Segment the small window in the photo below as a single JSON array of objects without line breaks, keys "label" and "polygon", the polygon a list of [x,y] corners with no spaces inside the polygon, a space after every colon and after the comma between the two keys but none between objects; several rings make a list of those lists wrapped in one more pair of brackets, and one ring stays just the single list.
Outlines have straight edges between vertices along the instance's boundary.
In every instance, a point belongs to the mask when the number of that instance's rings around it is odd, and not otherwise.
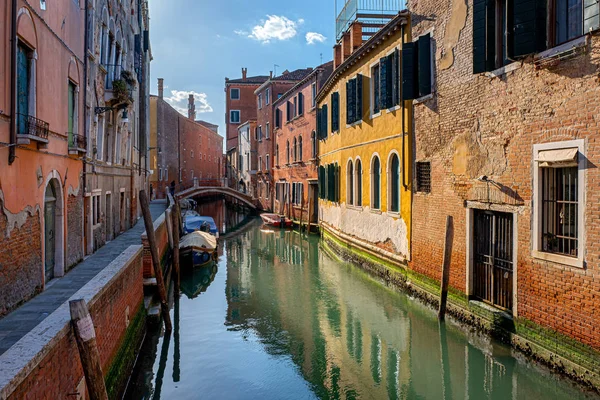
[{"label": "small window", "polygon": [[258,97],[258,108],[261,109],[262,107],[262,94],[259,94]]},{"label": "small window", "polygon": [[317,132],[313,131],[311,133],[311,157],[314,159],[316,159],[317,155],[317,146],[316,133]]},{"label": "small window", "polygon": [[282,97],[283,95],[283,93],[278,93],[278,99]]},{"label": "small window", "polygon": [[158,173],[159,171],[159,175],[158,180],[161,181],[163,180],[163,169],[161,168],[159,168]]},{"label": "small window", "polygon": [[347,165],[346,178],[346,201],[348,205],[353,205],[354,203],[354,198],[353,200],[354,192],[354,168],[352,160],[349,160]]},{"label": "small window", "polygon": [[269,122],[266,123],[265,138],[268,139],[270,138],[270,126]]},{"label": "small window", "polygon": [[279,146],[277,143],[276,148],[276,166],[279,166]]},{"label": "small window", "polygon": [[312,97],[312,108],[315,108],[317,104],[316,100],[317,94],[317,87],[316,83],[313,83],[311,87]]},{"label": "small window", "polygon": [[293,154],[294,162],[298,161],[297,160],[298,153],[297,152],[297,140],[294,136],[293,145]]},{"label": "small window", "polygon": [[290,143],[288,139],[286,147],[286,159],[288,165],[290,162]]},{"label": "small window", "polygon": [[40,8],[42,11],[46,10],[46,0],[40,0]]},{"label": "small window", "polygon": [[266,156],[265,167],[266,171],[269,171],[270,169],[270,156],[268,153]]},{"label": "small window", "polygon": [[234,123],[239,124],[240,122],[240,111],[238,110],[231,110],[230,113],[230,123]]},{"label": "small window", "polygon": [[401,184],[400,165],[400,161],[398,155],[394,153],[391,157],[389,163],[388,182],[389,210],[396,213],[400,211],[400,188]]},{"label": "small window", "polygon": [[270,89],[266,89],[265,96],[265,103],[267,106],[270,102]]},{"label": "small window", "polygon": [[360,159],[356,159],[355,170],[355,193],[354,197],[355,205],[358,206],[362,206],[362,164]]},{"label": "small window", "polygon": [[261,171],[262,171],[262,156],[259,156],[259,163],[258,170]]},{"label": "small window", "polygon": [[92,225],[95,226],[99,224],[100,224],[100,193],[97,193],[92,195]]},{"label": "small window", "polygon": [[301,163],[303,159],[303,143],[302,136],[299,136],[298,141],[298,159]]},{"label": "small window", "polygon": [[302,92],[301,92],[299,93],[298,94],[298,115],[303,115],[304,113],[304,96]]},{"label": "small window", "polygon": [[427,193],[431,193],[431,166],[430,162],[417,162],[416,165],[417,192]]},{"label": "small window", "polygon": [[240,92],[239,88],[231,88],[230,91],[230,99],[235,100],[239,100],[240,98]]}]

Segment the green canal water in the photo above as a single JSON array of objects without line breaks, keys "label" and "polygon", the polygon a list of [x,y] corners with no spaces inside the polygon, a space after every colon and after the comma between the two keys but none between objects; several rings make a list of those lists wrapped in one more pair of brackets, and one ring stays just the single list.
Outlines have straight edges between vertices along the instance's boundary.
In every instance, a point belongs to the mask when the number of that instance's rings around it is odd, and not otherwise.
[{"label": "green canal water", "polygon": [[317,236],[306,236],[295,232],[263,229],[258,221],[252,221],[237,233],[222,240],[219,261],[214,267],[188,272],[182,282],[182,296],[173,300],[172,318],[175,325],[174,334],[165,336],[163,332],[149,332],[126,396],[135,399],[433,399],[584,399],[597,397],[513,351],[509,348],[450,320],[443,324],[438,323],[435,311],[416,300],[388,288],[356,267],[335,260],[322,250]]}]

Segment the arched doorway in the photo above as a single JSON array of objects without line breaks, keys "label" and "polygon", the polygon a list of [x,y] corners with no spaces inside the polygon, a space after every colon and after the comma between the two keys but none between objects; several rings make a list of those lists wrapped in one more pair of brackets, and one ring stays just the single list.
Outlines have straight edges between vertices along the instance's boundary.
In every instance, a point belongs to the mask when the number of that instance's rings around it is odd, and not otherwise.
[{"label": "arched doorway", "polygon": [[60,183],[56,176],[53,174],[48,181],[44,195],[44,227],[43,231],[44,253],[44,274],[46,282],[56,277],[63,276],[64,272],[64,224],[63,201]]}]

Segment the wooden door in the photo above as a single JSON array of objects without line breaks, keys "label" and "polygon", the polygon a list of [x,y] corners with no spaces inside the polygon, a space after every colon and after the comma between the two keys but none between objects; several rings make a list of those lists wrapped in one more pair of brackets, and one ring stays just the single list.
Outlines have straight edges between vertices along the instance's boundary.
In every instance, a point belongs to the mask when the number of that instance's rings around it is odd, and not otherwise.
[{"label": "wooden door", "polygon": [[56,198],[51,185],[49,184],[46,190],[45,198],[44,217],[44,232],[45,254],[45,278],[46,282],[50,280],[54,277],[55,257],[55,246],[56,240],[55,236],[56,228],[55,220],[56,212]]}]

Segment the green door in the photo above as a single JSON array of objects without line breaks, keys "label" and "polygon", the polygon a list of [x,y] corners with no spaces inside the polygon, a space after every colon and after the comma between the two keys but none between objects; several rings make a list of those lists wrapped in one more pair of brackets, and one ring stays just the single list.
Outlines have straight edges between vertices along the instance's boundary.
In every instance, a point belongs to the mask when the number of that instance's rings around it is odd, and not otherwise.
[{"label": "green door", "polygon": [[73,135],[74,122],[75,100],[75,85],[71,82],[69,82],[68,87],[68,136],[69,144],[73,146],[75,145]]},{"label": "green door", "polygon": [[45,225],[44,235],[45,241],[45,278],[47,282],[54,277],[55,255],[55,233],[56,229],[55,222],[56,197],[51,184],[49,184],[46,190],[45,197],[44,217]]},{"label": "green door", "polygon": [[30,61],[28,57],[28,51],[24,46],[18,45],[17,62],[17,113],[20,114],[17,123],[18,133],[23,134],[27,134],[27,117],[29,114],[29,79]]}]

